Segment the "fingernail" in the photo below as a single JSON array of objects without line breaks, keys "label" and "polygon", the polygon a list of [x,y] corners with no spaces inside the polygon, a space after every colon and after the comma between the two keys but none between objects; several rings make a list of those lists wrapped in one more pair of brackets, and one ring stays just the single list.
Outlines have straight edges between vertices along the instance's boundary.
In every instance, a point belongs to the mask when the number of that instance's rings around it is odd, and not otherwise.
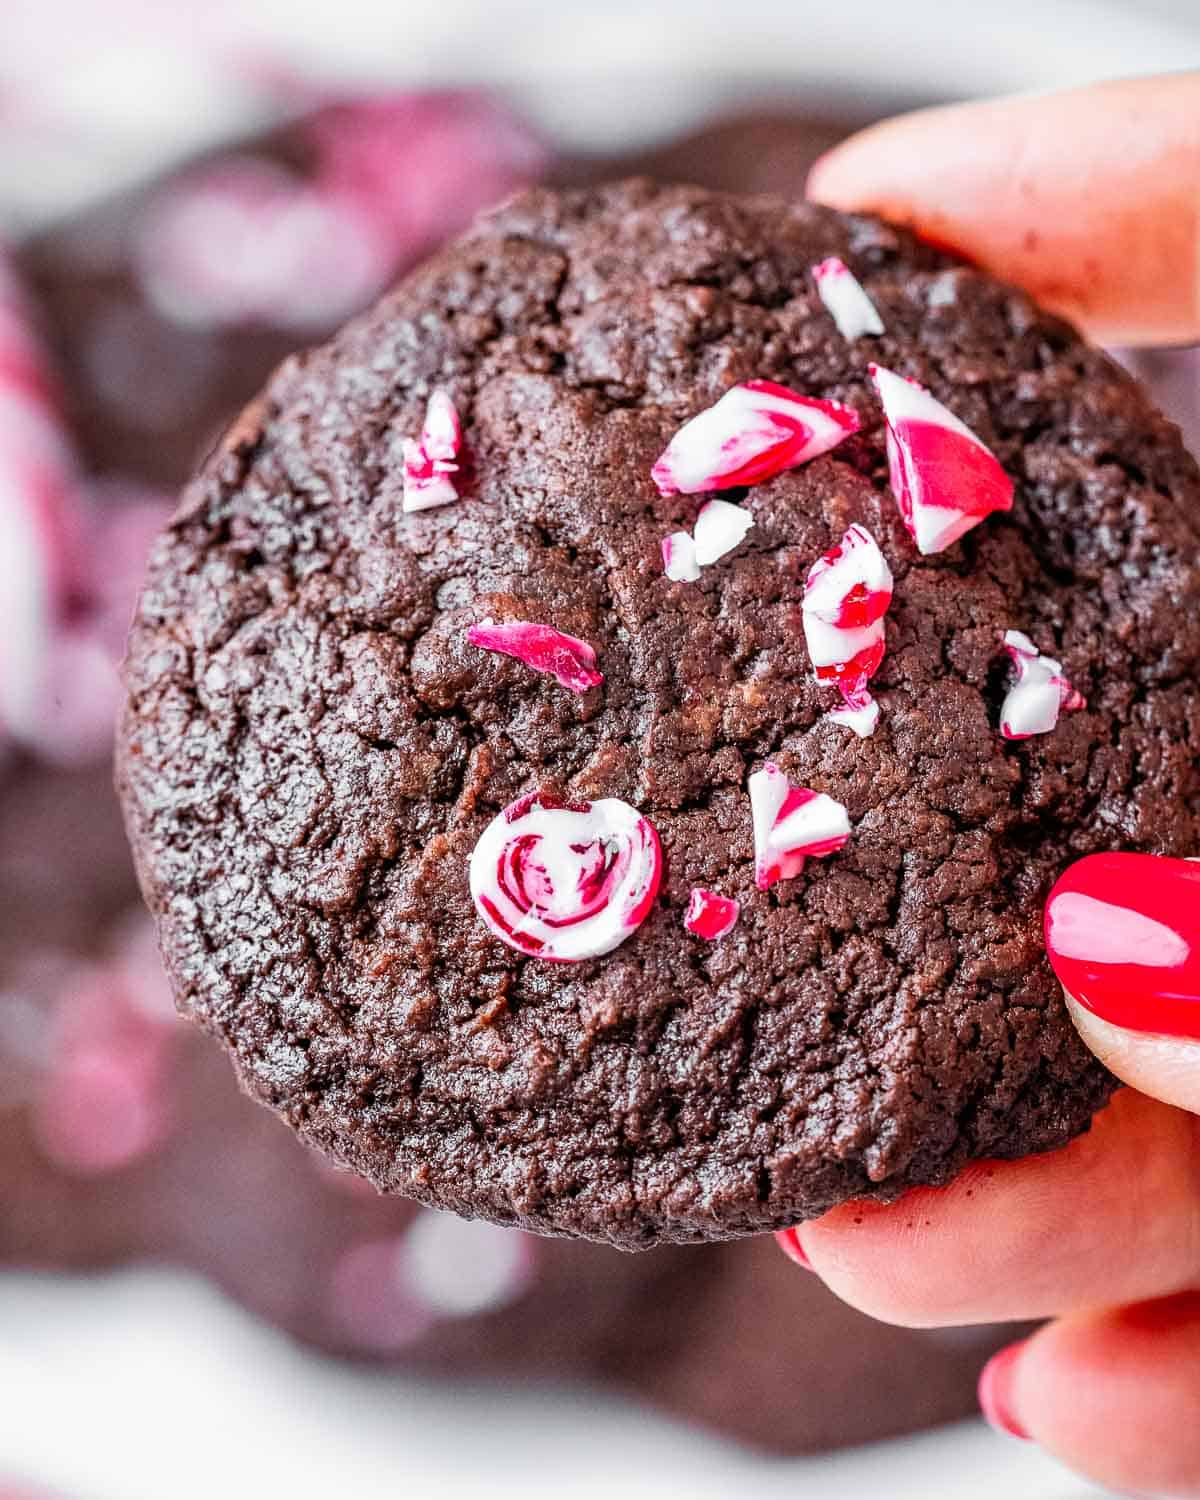
[{"label": "fingernail", "polygon": [[1021,1341],[1006,1348],[992,1358],[981,1372],[978,1387],[978,1399],[983,1415],[993,1427],[1007,1435],[1029,1442],[1032,1437],[1015,1414],[1014,1381],[1016,1367],[1024,1350],[1026,1341]]},{"label": "fingernail", "polygon": [[1186,860],[1139,854],[1111,853],[1086,857],[1068,869],[1053,888],[1046,907],[1045,932],[1049,958],[1063,987],[1085,1007],[1105,1021],[1134,1030],[1200,1039],[1200,864]]},{"label": "fingernail", "polygon": [[799,1239],[798,1229],[794,1227],[776,1232],[775,1237],[780,1247],[788,1258],[796,1264],[810,1272],[814,1269]]}]

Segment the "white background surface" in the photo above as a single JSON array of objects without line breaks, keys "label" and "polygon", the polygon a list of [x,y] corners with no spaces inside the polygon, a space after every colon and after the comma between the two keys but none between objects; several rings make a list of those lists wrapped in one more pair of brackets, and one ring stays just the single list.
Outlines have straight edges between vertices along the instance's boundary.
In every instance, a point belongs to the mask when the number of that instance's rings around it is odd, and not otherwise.
[{"label": "white background surface", "polygon": [[[0,1280],[0,1388],[3,1392],[4,1450],[10,1471],[58,1486],[77,1500],[208,1500],[218,1497],[329,1496],[336,1500],[422,1500],[470,1494],[493,1500],[549,1500],[592,1495],[627,1500],[794,1500],[798,1497],[885,1497],[890,1500],[969,1496],[974,1500],[1079,1500],[1099,1493],[1027,1448],[971,1422],[927,1436],[804,1460],[765,1460],[591,1390],[541,1387],[500,1392],[494,1387],[422,1382],[313,1359],[244,1317],[199,1283],[172,1273],[143,1271],[93,1279],[10,1276]],[[820,1399],[810,1388],[796,1398]]]},{"label": "white background surface", "polygon": [[[10,229],[48,217],[194,143],[247,126],[263,108],[252,79],[217,60],[250,51],[290,65],[407,82],[499,80],[548,127],[573,144],[616,145],[679,127],[730,101],[745,103],[792,76],[791,98],[837,98],[849,85],[866,99],[959,95],[1011,88],[1039,88],[1200,63],[1200,6],[1193,0],[1160,0],[1152,7],[1112,0],[1024,0],[950,5],[944,0],[861,0],[855,5],[707,0],[544,5],[480,0],[198,0],[126,0],[123,24],[98,0],[0,0],[0,79],[24,91],[25,123],[0,135],[0,196]],[[352,1500],[485,1494],[492,1500],[572,1495],[712,1497],[853,1496],[1057,1500],[1097,1493],[1028,1449],[971,1424],[930,1436],[810,1461],[763,1460],[593,1392],[439,1386],[316,1360],[254,1323],[195,1280],[156,1270],[92,1278],[0,1276],[0,1476],[37,1480],[79,1500],[212,1500],[213,1495],[327,1494]]]}]

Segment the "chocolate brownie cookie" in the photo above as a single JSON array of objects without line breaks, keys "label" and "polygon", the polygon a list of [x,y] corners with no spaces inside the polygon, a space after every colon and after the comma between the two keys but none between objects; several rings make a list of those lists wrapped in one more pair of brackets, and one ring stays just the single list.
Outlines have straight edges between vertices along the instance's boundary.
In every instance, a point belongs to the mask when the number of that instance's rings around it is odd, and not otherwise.
[{"label": "chocolate brownie cookie", "polygon": [[[631,183],[585,193],[528,195],[487,218],[325,349],[287,364],[206,465],[155,555],[132,637],[119,775],[140,871],[180,1006],[226,1040],[245,1084],[309,1140],[391,1192],[543,1231],[588,1235],[627,1247],[763,1231],[862,1195],[945,1181],[970,1157],[1049,1150],[1083,1129],[1112,1086],[1072,1031],[1039,943],[1041,899],[1073,856],[1112,843],[1182,853],[1200,834],[1200,778],[1189,752],[1200,718],[1197,467],[1127,375],[1023,296],[875,221],[797,205]],[[804,643],[809,604],[817,627],[853,627],[867,644],[816,680]],[[727,488],[723,508],[696,524],[693,583],[666,576],[661,541],[687,535],[703,488]],[[858,528],[879,559],[832,604],[817,586]],[[711,943],[684,929],[689,892],[741,903],[733,931]],[[870,676],[878,728],[827,717],[842,666],[859,696]],[[822,290],[812,268],[838,260],[883,331]]]},{"label": "chocolate brownie cookie", "polygon": [[[598,1380],[742,1441],[788,1454],[872,1439],[970,1414],[978,1368],[1006,1335],[987,1329],[957,1336],[886,1329],[849,1311],[812,1279],[798,1276],[768,1241],[625,1257],[586,1243],[543,1239],[422,1209],[327,1167],[280,1123],[240,1094],[229,1069],[205,1038],[175,1020],[156,955],[131,907],[135,888],[101,744],[88,729],[107,715],[107,657],[119,647],[156,506],[136,482],[181,475],[217,421],[221,402],[265,380],[287,337],[254,327],[181,329],[144,294],[131,258],[144,208],[126,218],[103,208],[27,247],[23,260],[37,269],[46,321],[65,353],[84,352],[111,310],[129,334],[120,351],[131,381],[105,390],[106,359],[70,358],[60,372],[85,460],[117,467],[87,485],[92,519],[68,613],[72,633],[86,626],[89,651],[70,653],[69,676],[96,711],[40,723],[34,750],[91,766],[71,771],[16,756],[0,763],[0,1072],[5,1102],[0,1148],[0,1266],[83,1270],[149,1260],[194,1268],[270,1323],[321,1351],[444,1375]],[[184,406],[156,404],[178,374],[172,360],[200,348],[207,378]],[[186,168],[136,200],[148,206],[192,176]],[[144,416],[125,421],[125,401],[146,403]],[[143,420],[159,412],[150,443]]]}]

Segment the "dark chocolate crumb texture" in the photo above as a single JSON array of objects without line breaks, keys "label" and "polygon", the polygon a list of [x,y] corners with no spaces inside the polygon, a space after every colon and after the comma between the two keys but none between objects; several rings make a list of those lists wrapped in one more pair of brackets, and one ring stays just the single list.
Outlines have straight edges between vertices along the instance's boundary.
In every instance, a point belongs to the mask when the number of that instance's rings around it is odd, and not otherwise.
[{"label": "dark chocolate crumb texture", "polygon": [[118,774],[137,860],[180,1008],[223,1038],[245,1086],[311,1142],[385,1189],[470,1215],[632,1247],[764,1232],[844,1202],[947,1181],[969,1158],[1047,1151],[1083,1131],[1114,1085],[1076,1038],[1041,946],[1041,904],[1073,857],[1111,846],[1185,854],[1200,848],[1200,470],[1133,380],[1023,295],[868,217],[633,181],[594,190],[523,195],[485,218],[325,348],[288,361],[206,464],[154,555],[131,638]]}]

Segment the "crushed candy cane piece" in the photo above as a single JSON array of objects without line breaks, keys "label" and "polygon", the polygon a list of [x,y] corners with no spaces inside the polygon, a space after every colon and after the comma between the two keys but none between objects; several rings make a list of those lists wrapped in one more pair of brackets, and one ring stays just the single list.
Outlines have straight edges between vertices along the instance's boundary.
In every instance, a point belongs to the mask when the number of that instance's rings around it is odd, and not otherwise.
[{"label": "crushed candy cane piece", "polygon": [[743,507],[721,500],[710,500],[700,508],[693,531],[696,563],[701,567],[711,565],[739,545],[753,526],[753,518]]},{"label": "crushed candy cane piece", "polygon": [[1004,636],[1004,646],[1016,667],[1016,681],[1007,693],[1001,709],[1000,728],[1003,738],[1017,740],[1051,732],[1056,727],[1062,711],[1074,712],[1086,707],[1086,700],[1072,686],[1063,674],[1061,662],[1040,653],[1027,634],[1010,629]]},{"label": "crushed candy cane piece", "polygon": [[866,527],[856,523],[849,527],[838,544],[827,552],[810,570],[806,580],[803,605],[804,614],[838,629],[855,630],[871,626],[881,619],[890,605],[894,586],[891,570],[873,535]]},{"label": "crushed candy cane piece", "polygon": [[403,510],[408,513],[446,505],[460,498],[455,476],[458,472],[462,445],[461,423],[452,399],[441,389],[433,391],[428,403],[420,440],[404,439]]},{"label": "crushed candy cane piece", "polygon": [[516,658],[538,672],[554,676],[560,685],[576,693],[583,693],[603,682],[603,674],[595,669],[596,653],[589,643],[544,624],[520,621],[497,624],[489,618],[468,628],[467,636],[472,645]]},{"label": "crushed candy cane piece", "polygon": [[752,774],[748,780],[755,844],[755,877],[758,888],[765,891],[778,880],[796,878],[808,857],[824,857],[841,849],[849,839],[851,828],[845,806],[826,794],[791,786],[784,772],[768,761],[761,770]]},{"label": "crushed candy cane piece", "polygon": [[849,728],[862,739],[873,735],[878,725],[880,716],[880,705],[865,688],[860,694],[848,695],[841,707],[829,710],[826,716],[830,721]]},{"label": "crushed candy cane piece", "polygon": [[665,576],[674,582],[695,582],[700,578],[701,572],[696,556],[695,542],[689,533],[682,531],[670,534],[661,541]]},{"label": "crushed candy cane piece", "polygon": [[884,616],[890,604],[894,587],[891,570],[871,532],[856,522],[846,532],[839,543],[814,564],[807,577],[802,608],[802,620],[808,648],[818,682],[835,682],[842,691],[845,707],[831,711],[829,718],[853,729],[862,738],[874,733],[880,711],[865,686],[878,670],[886,650]]},{"label": "crushed candy cane piece", "polygon": [[838,402],[805,396],[769,380],[754,380],[732,387],[713,405],[692,418],[679,429],[652,469],[653,480],[663,496],[704,492],[757,484],[831,450],[861,426],[856,411]]},{"label": "crushed candy cane piece", "polygon": [[611,798],[570,804],[547,794],[533,793],[512,804],[486,827],[470,857],[469,886],[478,912],[492,933],[515,950],[546,960],[576,962],[608,953],[628,938],[652,910],[662,875],[662,852],[657,834],[651,823],[626,802]]},{"label": "crushed candy cane piece", "polygon": [[1012,509],[1014,484],[989,448],[957,417],[921,385],[872,363],[868,369],[884,411],[890,482],[904,523],[923,556],[943,551],[991,514]]},{"label": "crushed candy cane piece", "polygon": [[684,920],[686,930],[708,941],[718,940],[732,931],[740,916],[740,904],[736,899],[728,898],[701,888],[693,888],[690,893],[689,901]]},{"label": "crushed candy cane piece", "polygon": [[843,261],[837,257],[829,257],[811,269],[819,296],[832,317],[841,335],[849,341],[868,335],[878,336],[884,334],[884,326],[877,309],[860,283]]}]

